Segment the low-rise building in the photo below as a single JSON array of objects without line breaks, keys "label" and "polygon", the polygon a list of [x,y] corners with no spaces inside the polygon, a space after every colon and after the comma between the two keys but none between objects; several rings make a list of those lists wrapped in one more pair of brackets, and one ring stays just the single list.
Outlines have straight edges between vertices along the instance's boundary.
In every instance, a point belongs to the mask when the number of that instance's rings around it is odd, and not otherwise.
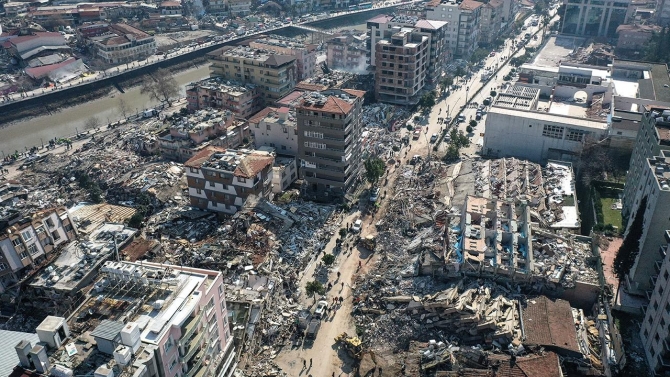
[{"label": "low-rise building", "polygon": [[254,40],[249,43],[249,47],[272,51],[278,54],[294,56],[296,64],[296,80],[300,81],[314,76],[316,67],[316,49],[317,45],[313,44],[307,44],[293,38],[289,38],[276,35]]},{"label": "low-rise building", "polygon": [[[52,370],[71,374],[73,363],[78,366],[77,370],[86,375],[111,376],[117,371],[134,377],[215,376],[232,377],[236,367],[236,353],[229,327],[224,284],[221,272],[181,266],[177,269],[154,263],[139,263],[106,261],[100,269],[100,275],[91,292],[72,315],[72,323],[61,317],[48,316],[36,329],[42,345],[32,345],[29,341],[21,342],[16,348],[21,368],[32,373],[49,374]],[[58,355],[70,351],[68,360],[47,355]]]},{"label": "low-rise building", "polygon": [[326,62],[329,68],[343,70],[355,73],[365,73],[369,65],[368,52],[366,45],[365,39],[351,34],[346,34],[334,38],[327,42],[327,58]]},{"label": "low-rise building", "polygon": [[12,38],[7,41],[8,49],[9,54],[15,57],[19,61],[23,62],[44,54],[49,55],[59,51],[68,52],[70,48],[64,38],[60,33],[52,32],[37,32],[30,35],[19,36]]},{"label": "low-rise building", "polygon": [[[486,123],[486,131],[484,135],[482,152],[489,156],[522,158],[535,162],[544,162],[550,159],[569,161],[578,159],[585,142],[589,140],[600,141],[607,135],[608,129],[607,118],[603,116],[604,110],[588,106],[589,99],[587,93],[583,92],[584,99],[573,102],[562,102],[557,95],[552,101],[539,101],[540,89],[520,86],[511,86],[495,100],[487,114]],[[560,91],[567,94],[567,90],[572,89],[573,95],[578,92],[579,88],[563,86]],[[597,103],[597,94],[592,102]]]},{"label": "low-rise building", "polygon": [[10,1],[3,4],[3,8],[5,12],[5,17],[10,18],[15,18],[25,14],[28,12],[28,7],[29,3],[23,2],[14,2]]},{"label": "low-rise building", "polygon": [[662,27],[655,25],[627,24],[629,25],[620,25],[616,30],[618,37],[616,48],[622,50],[639,51],[644,50],[653,35],[660,33]]},{"label": "low-rise building", "polygon": [[242,84],[232,81],[228,81],[217,77],[213,77],[198,82],[192,83],[186,86],[186,96],[188,104],[188,109],[192,111],[211,108],[231,111],[235,115],[243,118],[247,118],[260,110],[262,102],[261,92],[258,86],[253,84]]},{"label": "low-rise building", "polygon": [[275,148],[278,154],[293,156],[298,156],[298,130],[295,112],[286,107],[274,108],[268,107],[249,119],[249,125],[254,141],[255,148],[259,148],[263,146],[268,147]]},{"label": "low-rise building", "polygon": [[248,150],[234,150],[208,146],[185,163],[188,189],[191,205],[197,208],[214,211],[221,214],[233,214],[242,208],[248,197],[253,195],[259,198],[270,198],[272,191],[272,168],[275,156],[267,152]]},{"label": "low-rise building", "polygon": [[277,156],[273,166],[272,189],[272,193],[280,193],[288,189],[293,182],[297,179],[298,172],[296,158],[293,157]]},{"label": "low-rise building", "polygon": [[216,110],[198,110],[192,115],[185,117],[180,117],[172,124],[168,130],[158,136],[158,148],[162,157],[176,161],[185,162],[208,146],[217,146],[225,148],[237,148],[250,138],[250,133],[248,124],[244,119],[236,118],[234,114],[227,110],[222,111]]},{"label": "low-rise building", "polygon": [[117,23],[119,24],[100,24],[88,25],[77,28],[78,37],[93,48],[98,56],[107,64],[112,64],[125,63],[137,60],[141,60],[156,53],[156,43],[154,37],[138,29],[126,24]]},{"label": "low-rise building", "polygon": [[294,56],[278,54],[267,50],[254,49],[249,47],[233,47],[227,46],[209,53],[211,76],[258,85],[265,101],[271,103],[285,96],[295,87],[296,79],[296,65]]},{"label": "low-rise building", "polygon": [[227,0],[227,6],[228,14],[232,17],[243,17],[247,16],[251,14],[251,10],[252,0]]},{"label": "low-rise building", "polygon": [[159,8],[162,16],[171,17],[182,17],[182,11],[181,2],[177,1],[162,1]]}]

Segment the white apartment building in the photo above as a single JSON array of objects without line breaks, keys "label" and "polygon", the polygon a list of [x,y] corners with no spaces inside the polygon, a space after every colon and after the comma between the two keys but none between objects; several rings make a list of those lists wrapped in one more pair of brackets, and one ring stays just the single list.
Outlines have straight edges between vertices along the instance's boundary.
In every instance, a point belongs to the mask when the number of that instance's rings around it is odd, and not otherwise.
[{"label": "white apartment building", "polygon": [[276,35],[255,40],[249,43],[250,47],[272,51],[278,54],[293,56],[295,57],[296,70],[298,81],[309,79],[315,75],[316,65],[316,52],[317,44],[307,44],[293,38],[289,38]]},{"label": "white apartment building", "polygon": [[650,296],[649,304],[646,308],[644,315],[644,319],[641,324],[640,334],[643,342],[646,359],[651,370],[658,375],[663,375],[670,371],[670,325],[670,281],[670,231],[666,230],[662,234],[664,238],[663,242],[657,246],[657,251],[662,259],[656,266],[656,273],[649,279],[654,283],[654,289]]},{"label": "white apartment building", "polygon": [[125,24],[110,24],[96,29],[96,35],[87,37],[87,41],[91,44],[96,51],[97,55],[108,64],[124,63],[142,59],[156,53],[156,43],[154,37],[140,30]]},{"label": "white apartment building", "polygon": [[259,148],[264,146],[274,148],[279,155],[298,156],[298,132],[295,112],[286,107],[276,108],[268,107],[249,119],[249,124],[250,130],[253,136],[255,148]]},{"label": "white apartment building", "polygon": [[426,19],[431,20],[444,21],[448,23],[446,37],[447,47],[452,53],[453,57],[463,58],[467,58],[478,46],[480,30],[480,20],[483,3],[472,0],[447,0],[443,1],[435,0],[427,4],[426,11]]}]

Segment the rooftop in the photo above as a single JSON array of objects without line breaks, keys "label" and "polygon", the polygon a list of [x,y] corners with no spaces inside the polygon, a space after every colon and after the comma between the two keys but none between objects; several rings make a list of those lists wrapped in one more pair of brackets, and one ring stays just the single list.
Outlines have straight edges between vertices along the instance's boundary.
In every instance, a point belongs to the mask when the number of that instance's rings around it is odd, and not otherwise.
[{"label": "rooftop", "polygon": [[294,56],[278,54],[272,51],[262,49],[240,46],[235,47],[227,46],[208,53],[208,56],[216,58],[220,56],[225,57],[234,57],[258,61],[273,66],[280,66],[291,62],[295,60]]},{"label": "rooftop", "polygon": [[656,137],[660,145],[670,145],[670,107],[665,108],[655,106],[650,108],[649,112],[644,115],[649,118],[651,123],[652,122],[656,132]]},{"label": "rooftop", "polygon": [[223,126],[235,120],[234,114],[230,110],[208,109],[206,110],[198,110],[187,116],[175,118],[171,127],[173,129],[184,135],[187,133],[195,132],[196,133],[215,126]]},{"label": "rooftop", "polygon": [[100,29],[103,30],[101,34],[90,38],[94,42],[104,45],[117,45],[135,42],[136,41],[150,38],[154,38],[143,31],[126,24],[119,23],[117,24],[110,24],[105,28]]},{"label": "rooftop", "polygon": [[531,110],[535,109],[536,107],[540,92],[541,89],[515,85],[508,88],[504,93],[500,93],[498,97],[495,100],[494,105],[496,106],[514,109]]},{"label": "rooftop", "polygon": [[[664,64],[622,60],[614,60],[612,64],[612,76],[615,84],[616,94],[633,98],[637,97],[650,100],[670,102],[670,79],[667,66]],[[624,91],[626,85],[630,86],[634,85],[633,90]]]},{"label": "rooftop", "polygon": [[224,79],[220,77],[212,77],[200,81],[194,82],[188,85],[186,90],[197,87],[202,87],[208,89],[213,90],[224,93],[227,93],[234,96],[244,94],[248,92],[256,89],[256,85],[250,84],[245,84],[237,82]]},{"label": "rooftop", "polygon": [[353,109],[355,100],[362,98],[365,92],[356,90],[344,89],[345,90],[325,91],[320,93],[316,92],[311,93],[303,99],[299,107],[300,109],[324,111],[324,112],[340,114],[347,114]]},{"label": "rooftop", "polygon": [[544,296],[540,296],[533,299],[529,299],[526,306],[522,311],[523,325],[525,330],[526,338],[525,344],[539,345],[551,348],[556,352],[581,353],[580,348],[577,342],[577,336],[574,325],[575,321],[572,314],[572,310],[568,302],[560,299],[552,300]]},{"label": "rooftop", "polygon": [[311,50],[315,49],[318,45],[311,44],[307,44],[299,40],[294,38],[290,38],[277,35],[269,35],[271,36],[264,37],[251,41],[251,43],[263,44],[265,45],[279,47],[297,49],[307,49]]},{"label": "rooftop", "polygon": [[120,224],[104,224],[97,229],[85,240],[72,242],[64,249],[56,260],[43,270],[41,274],[36,276],[30,284],[32,287],[52,289],[60,291],[76,291],[89,282],[89,277],[97,275],[97,270],[101,264],[115,253],[116,248],[121,248],[130,242],[137,232],[137,229],[126,227]]},{"label": "rooftop", "polygon": [[236,177],[253,178],[268,165],[272,165],[274,158],[271,154],[264,152],[252,150],[233,150],[216,147],[208,146],[185,163],[185,166],[199,168],[204,168],[227,171],[233,173]]},{"label": "rooftop", "polygon": [[68,210],[70,217],[77,226],[78,231],[85,234],[90,234],[101,226],[102,224],[110,222],[117,223],[123,223],[133,215],[136,211],[134,208],[103,203],[104,204],[94,204],[83,202],[76,205]]},{"label": "rooftop", "polygon": [[656,179],[658,185],[662,191],[670,191],[670,151],[666,150],[661,150],[661,155],[653,157],[648,159],[649,169],[651,169]]},{"label": "rooftop", "polygon": [[[508,115],[516,117],[531,117],[541,122],[544,121],[550,122],[567,123],[585,128],[590,128],[596,130],[606,130],[608,126],[606,119],[591,119],[570,114],[555,113],[550,113],[538,111],[531,111],[494,106],[487,112],[490,114],[499,114]],[[571,105],[563,104],[556,105],[558,102],[552,102],[552,106],[556,106],[555,109],[559,106],[564,107]],[[583,112],[584,116],[587,112]]]}]

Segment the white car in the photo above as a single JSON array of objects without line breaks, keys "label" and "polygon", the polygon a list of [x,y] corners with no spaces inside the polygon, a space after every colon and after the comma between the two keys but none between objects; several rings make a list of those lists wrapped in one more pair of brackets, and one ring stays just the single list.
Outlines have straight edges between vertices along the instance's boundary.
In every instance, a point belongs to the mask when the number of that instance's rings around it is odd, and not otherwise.
[{"label": "white car", "polygon": [[352,231],[356,233],[358,233],[361,231],[362,227],[362,221],[361,219],[357,219],[352,227]]},{"label": "white car", "polygon": [[321,319],[324,315],[328,305],[327,301],[320,300],[322,301],[319,301],[315,309],[314,313],[314,317],[318,319]]}]

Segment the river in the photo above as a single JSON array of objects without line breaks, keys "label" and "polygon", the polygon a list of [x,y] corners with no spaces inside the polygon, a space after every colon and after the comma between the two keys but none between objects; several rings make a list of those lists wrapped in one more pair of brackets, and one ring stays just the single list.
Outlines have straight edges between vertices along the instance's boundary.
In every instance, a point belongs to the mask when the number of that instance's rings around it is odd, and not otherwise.
[{"label": "river", "polygon": [[[66,108],[61,111],[49,115],[32,118],[13,123],[0,129],[0,150],[5,154],[14,153],[14,151],[25,151],[24,147],[39,146],[43,143],[47,143],[49,139],[74,135],[77,131],[83,131],[85,121],[94,116],[98,118],[102,124],[118,121],[121,117],[118,107],[119,98],[123,98],[129,106],[132,113],[137,110],[141,110],[155,106],[159,102],[150,100],[149,96],[140,94],[140,87],[133,87],[122,93],[115,90],[107,96],[93,101]],[[204,65],[197,68],[191,69],[180,72],[174,76],[181,88],[181,97],[185,95],[185,85],[209,76],[209,65]]]}]

